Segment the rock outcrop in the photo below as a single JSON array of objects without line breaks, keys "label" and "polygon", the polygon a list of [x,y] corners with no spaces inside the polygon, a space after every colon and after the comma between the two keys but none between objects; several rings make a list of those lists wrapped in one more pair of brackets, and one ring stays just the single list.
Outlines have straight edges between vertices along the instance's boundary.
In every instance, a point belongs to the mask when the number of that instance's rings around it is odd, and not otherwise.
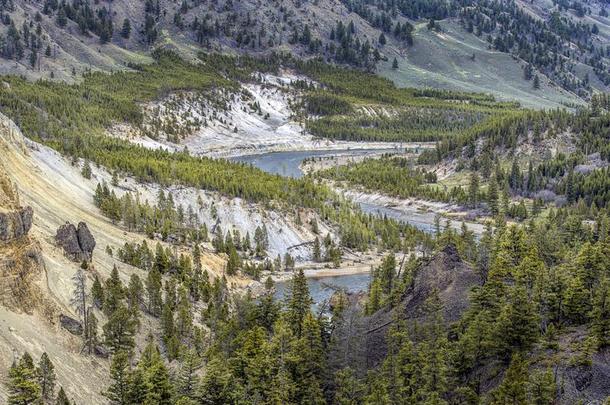
[{"label": "rock outcrop", "polygon": [[391,310],[381,310],[365,319],[366,330],[365,334],[367,359],[367,364],[372,367],[385,357],[387,350],[386,337],[388,329],[397,317],[406,320],[417,320],[422,321],[426,317],[425,306],[426,301],[433,293],[437,293],[443,307],[444,318],[447,323],[456,322],[469,305],[468,295],[471,288],[481,283],[479,276],[473,271],[472,267],[461,259],[454,245],[449,245],[429,261],[418,268],[414,276],[412,283],[403,296],[399,305]]},{"label": "rock outcrop", "polygon": [[63,248],[65,256],[74,261],[79,262],[85,260],[91,260],[94,249],[96,245],[95,239],[84,222],[80,222],[77,227],[68,222],[58,229],[55,238],[57,245]]},{"label": "rock outcrop", "polygon": [[59,318],[61,326],[69,332],[74,335],[78,336],[82,335],[83,331],[83,327],[81,322],[67,315],[61,314]]},{"label": "rock outcrop", "polygon": [[28,233],[32,225],[33,215],[33,211],[31,207],[27,207],[12,211],[0,211],[0,241],[6,242],[23,237]]},{"label": "rock outcrop", "polygon": [[30,314],[38,308],[48,320],[55,307],[47,301],[40,287],[41,280],[44,275],[44,263],[39,243],[29,235],[32,226],[34,213],[32,208],[28,206],[24,207],[20,206],[19,195],[9,178],[7,169],[0,163],[0,305],[18,312],[23,311]]}]

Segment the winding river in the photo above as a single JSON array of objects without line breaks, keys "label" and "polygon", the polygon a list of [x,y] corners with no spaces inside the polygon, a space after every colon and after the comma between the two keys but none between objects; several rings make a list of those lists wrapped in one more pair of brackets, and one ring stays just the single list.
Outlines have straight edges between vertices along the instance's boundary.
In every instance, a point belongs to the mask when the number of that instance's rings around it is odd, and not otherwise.
[{"label": "winding river", "polygon": [[[362,156],[401,151],[398,149],[352,149],[348,150],[327,150],[270,152],[262,154],[241,156],[233,158],[231,160],[248,164],[270,173],[288,177],[299,178],[304,175],[300,167],[304,159],[335,156]],[[367,289],[370,277],[367,273],[324,277],[312,277],[308,278],[310,292],[314,302],[314,308],[324,301],[330,298],[334,291],[330,286],[341,288],[351,292],[357,292]],[[398,221],[410,224],[426,232],[430,232],[434,230],[433,220],[434,214],[429,213],[405,212],[399,209],[369,202],[355,200],[364,212],[380,215],[384,215]],[[276,287],[276,299],[283,299],[288,288],[286,282],[277,282]],[[451,226],[457,228],[461,225],[454,221]],[[473,229],[478,234],[480,229]]]}]

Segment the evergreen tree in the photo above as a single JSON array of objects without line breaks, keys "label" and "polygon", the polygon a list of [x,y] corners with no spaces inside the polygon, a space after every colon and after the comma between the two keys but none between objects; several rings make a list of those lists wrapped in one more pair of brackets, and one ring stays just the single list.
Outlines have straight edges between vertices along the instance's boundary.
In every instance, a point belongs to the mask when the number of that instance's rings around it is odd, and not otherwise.
[{"label": "evergreen tree", "polygon": [[206,371],[201,381],[198,395],[200,403],[211,404],[218,404],[237,405],[242,398],[242,388],[236,379],[229,370],[229,367],[216,357],[209,361],[206,367]]},{"label": "evergreen tree", "polygon": [[135,344],[134,337],[136,330],[136,323],[133,319],[127,308],[121,306],[112,313],[109,318],[107,323],[103,327],[105,343],[111,350],[114,353],[121,351],[128,353],[132,350]]},{"label": "evergreen tree", "polygon": [[8,389],[9,393],[8,400],[8,405],[25,405],[38,403],[41,398],[41,388],[38,381],[36,370],[30,355],[26,352],[22,356],[18,362],[14,362],[9,371],[8,375],[9,379],[8,384]]},{"label": "evergreen tree", "polygon": [[477,208],[479,203],[479,177],[475,170],[470,175],[469,196],[469,203],[471,208]]},{"label": "evergreen tree", "polygon": [[112,404],[121,405],[129,405],[129,373],[130,375],[129,358],[127,352],[120,350],[113,355],[110,370],[111,383],[107,390],[102,394],[109,399]]},{"label": "evergreen tree", "polygon": [[118,269],[115,264],[112,269],[110,278],[107,279],[105,283],[106,284],[104,290],[105,294],[103,308],[104,312],[107,316],[111,316],[122,304],[122,301],[125,296],[125,291],[121,280],[119,276]]},{"label": "evergreen tree", "polygon": [[38,373],[38,382],[41,389],[41,396],[43,400],[48,402],[55,398],[55,384],[56,378],[53,364],[50,360],[46,352],[44,352],[41,357],[39,362],[37,371]]},{"label": "evergreen tree", "polygon": [[534,78],[533,84],[533,88],[536,90],[540,89],[540,80],[538,75],[535,75]]},{"label": "evergreen tree", "polygon": [[87,310],[86,312],[88,296],[87,294],[86,279],[86,275],[83,269],[79,268],[72,278],[74,286],[73,294],[71,299],[71,303],[74,308],[81,319],[83,324],[86,324],[86,320]]},{"label": "evergreen tree", "polygon": [[97,328],[98,322],[96,317],[90,306],[88,309],[87,323],[84,326],[84,343],[88,353],[90,354],[93,353],[95,347],[98,343],[98,333]]},{"label": "evergreen tree", "polygon": [[514,404],[523,404],[527,403],[527,367],[520,354],[515,354],[512,358],[510,365],[505,374],[501,384],[498,387],[492,394],[493,399],[491,403],[495,405]]},{"label": "evergreen tree", "polygon": [[290,286],[290,291],[287,298],[287,315],[292,328],[293,333],[300,338],[302,324],[304,317],[309,313],[312,302],[309,291],[307,281],[302,269],[298,269],[293,276]]},{"label": "evergreen tree", "polygon": [[498,186],[497,181],[495,176],[492,177],[489,183],[488,195],[488,199],[489,209],[492,215],[494,216],[498,215],[499,211],[498,198]]},{"label": "evergreen tree", "polygon": [[63,388],[64,387],[60,387],[55,403],[55,405],[72,405]]},{"label": "evergreen tree", "polygon": [[321,260],[321,248],[319,239],[316,237],[314,241],[313,252],[313,260],[316,262],[320,262]]},{"label": "evergreen tree", "polygon": [[557,387],[553,373],[551,369],[535,371],[530,378],[528,389],[529,393],[529,402],[533,405],[547,405],[556,403],[556,399]]},{"label": "evergreen tree", "polygon": [[384,34],[382,32],[379,37],[379,40],[378,41],[381,46],[384,46],[386,43],[386,38]]},{"label": "evergreen tree", "polygon": [[146,288],[148,299],[148,312],[154,316],[158,316],[161,314],[162,302],[162,292],[161,294],[162,280],[161,282],[162,277],[159,271],[154,269],[149,272],[146,281]]},{"label": "evergreen tree", "polygon": [[610,346],[610,282],[608,278],[604,277],[596,288],[594,295],[591,316],[591,333],[597,340],[599,346],[602,347]]},{"label": "evergreen tree", "polygon": [[177,385],[178,387],[178,392],[181,397],[185,397],[191,399],[195,399],[197,394],[198,378],[196,373],[202,366],[201,358],[199,356],[193,349],[186,351],[182,359],[182,365],[178,377]]},{"label": "evergreen tree", "polygon": [[333,403],[339,405],[357,405],[362,403],[365,387],[363,383],[359,381],[354,372],[351,368],[347,367],[337,372],[335,378],[336,389]]},{"label": "evergreen tree", "polygon": [[85,161],[82,168],[81,173],[84,178],[89,180],[90,179],[92,174],[91,167],[88,161]]},{"label": "evergreen tree", "polygon": [[91,295],[93,302],[94,305],[99,309],[101,309],[103,305],[104,299],[104,291],[101,283],[97,275],[94,275],[94,281],[91,288]]},{"label": "evergreen tree", "polygon": [[121,31],[121,36],[126,39],[127,39],[130,37],[131,29],[131,24],[129,19],[127,18],[125,18],[123,22],[122,28]]}]

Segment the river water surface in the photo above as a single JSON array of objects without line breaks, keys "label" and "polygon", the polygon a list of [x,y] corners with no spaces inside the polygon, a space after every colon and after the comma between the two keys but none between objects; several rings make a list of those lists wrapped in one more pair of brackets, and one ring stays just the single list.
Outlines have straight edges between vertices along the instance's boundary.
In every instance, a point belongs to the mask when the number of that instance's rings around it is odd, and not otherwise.
[{"label": "river water surface", "polygon": [[276,174],[287,177],[299,178],[304,175],[300,167],[305,159],[335,156],[365,156],[370,154],[391,153],[396,153],[404,151],[404,149],[392,148],[386,149],[358,149],[336,150],[285,151],[279,152],[271,152],[254,155],[246,155],[232,158],[231,161],[246,163],[272,174]]}]

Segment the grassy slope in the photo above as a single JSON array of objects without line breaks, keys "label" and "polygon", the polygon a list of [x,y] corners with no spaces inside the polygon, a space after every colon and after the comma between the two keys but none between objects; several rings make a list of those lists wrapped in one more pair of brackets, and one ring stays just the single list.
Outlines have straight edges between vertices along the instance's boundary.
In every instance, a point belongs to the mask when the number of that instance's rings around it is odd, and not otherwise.
[{"label": "grassy slope", "polygon": [[[522,66],[509,55],[489,49],[486,41],[466,32],[455,21],[445,20],[441,22],[443,33],[437,33],[427,30],[425,23],[416,24],[415,43],[403,57],[398,57],[399,69],[395,70],[391,69],[392,58],[379,65],[378,73],[392,80],[398,85],[404,87],[429,87],[464,91],[489,93],[502,100],[517,100],[527,107],[538,108],[553,108],[561,106],[561,103],[581,103],[577,97],[556,87],[550,87],[546,79],[542,78],[542,89],[532,90],[532,83],[524,80],[522,74]],[[475,61],[470,60],[473,53],[475,54]]]}]

